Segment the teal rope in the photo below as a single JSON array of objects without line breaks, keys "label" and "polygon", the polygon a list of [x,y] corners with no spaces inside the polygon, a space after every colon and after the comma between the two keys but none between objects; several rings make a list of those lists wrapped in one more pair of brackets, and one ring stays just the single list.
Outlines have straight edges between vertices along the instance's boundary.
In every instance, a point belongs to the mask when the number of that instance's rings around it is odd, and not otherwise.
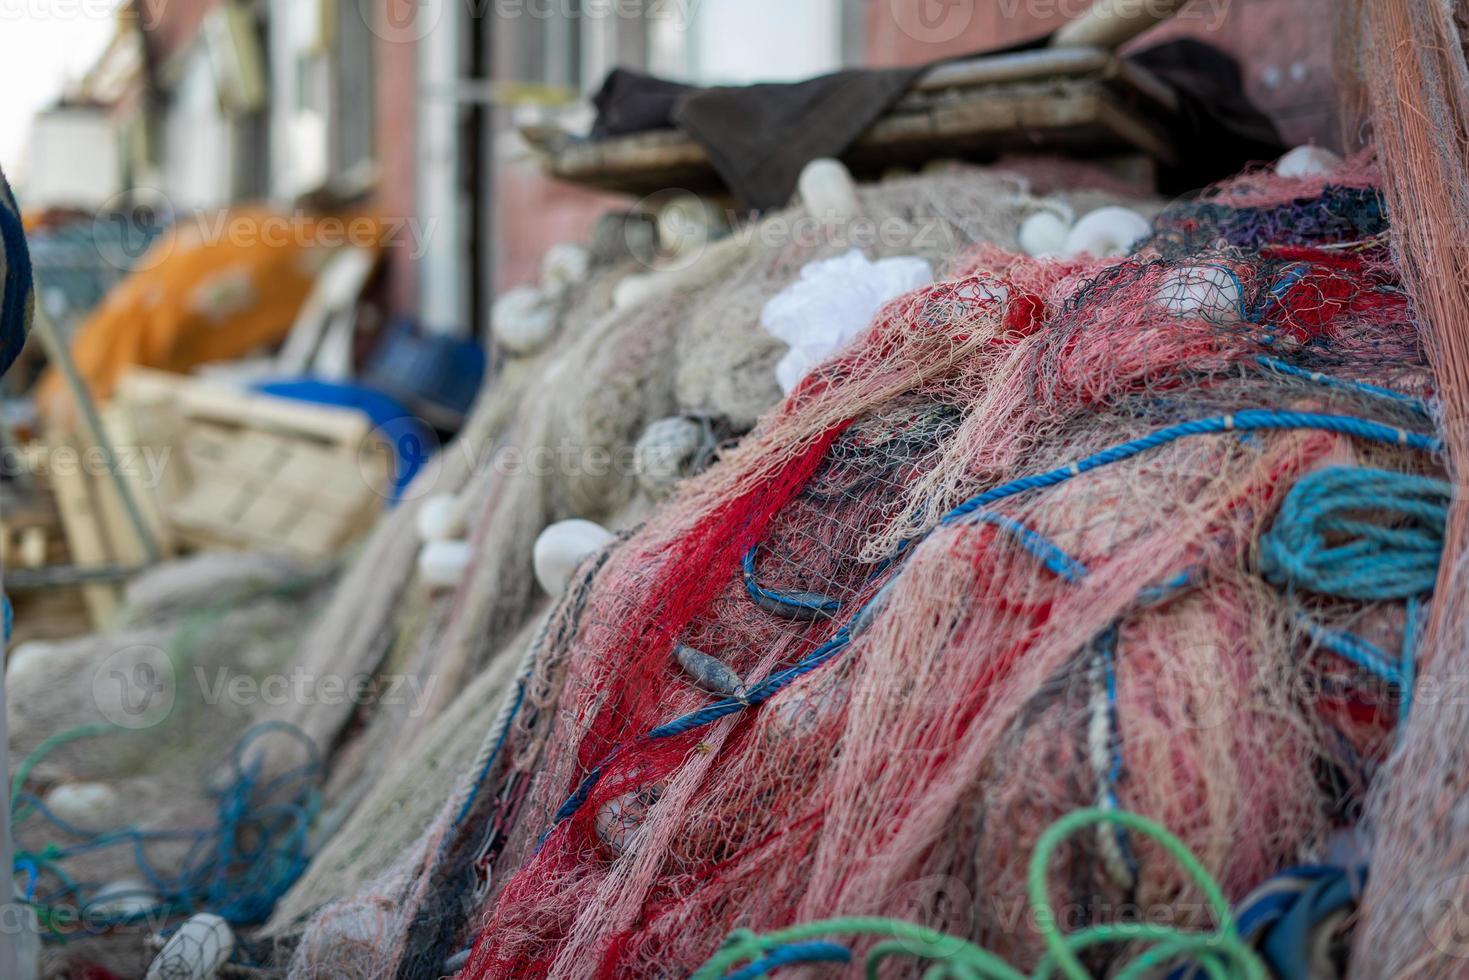
[{"label": "teal rope", "polygon": [[1371,469],[1335,467],[1308,474],[1295,485],[1285,499],[1275,523],[1260,541],[1260,567],[1267,580],[1280,586],[1359,601],[1401,600],[1430,593],[1436,581],[1452,489],[1448,483],[1420,476]]}]

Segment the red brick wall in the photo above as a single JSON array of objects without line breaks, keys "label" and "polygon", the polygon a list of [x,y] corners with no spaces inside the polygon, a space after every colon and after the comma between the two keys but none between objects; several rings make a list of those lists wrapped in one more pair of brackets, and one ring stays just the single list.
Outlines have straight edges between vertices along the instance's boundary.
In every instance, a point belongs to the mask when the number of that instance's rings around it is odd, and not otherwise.
[{"label": "red brick wall", "polygon": [[[1146,44],[1183,35],[1198,37],[1230,52],[1243,63],[1249,96],[1274,118],[1288,142],[1309,142],[1338,147],[1339,135],[1333,96],[1331,29],[1334,8],[1332,0],[1194,0],[1171,22],[1154,29],[1134,43]],[[1088,0],[870,0],[867,12],[868,60],[877,65],[915,64],[1004,45],[1046,33],[1089,6]]]},{"label": "red brick wall", "polygon": [[612,208],[627,208],[631,202],[628,197],[594,192],[552,180],[544,176],[537,164],[528,159],[502,165],[497,176],[496,201],[498,205],[496,275],[496,290],[533,282],[537,279],[541,256],[550,245],[564,241],[584,241],[589,238],[598,216]]},{"label": "red brick wall", "polygon": [[[382,215],[391,220],[416,218],[416,155],[417,45],[392,39],[392,32],[382,32],[376,46],[376,156],[379,169],[375,204]],[[391,312],[396,315],[412,316],[418,308],[418,275],[411,248],[399,242],[400,247],[389,248],[386,255],[388,300]],[[415,0],[387,0],[407,7]]]}]

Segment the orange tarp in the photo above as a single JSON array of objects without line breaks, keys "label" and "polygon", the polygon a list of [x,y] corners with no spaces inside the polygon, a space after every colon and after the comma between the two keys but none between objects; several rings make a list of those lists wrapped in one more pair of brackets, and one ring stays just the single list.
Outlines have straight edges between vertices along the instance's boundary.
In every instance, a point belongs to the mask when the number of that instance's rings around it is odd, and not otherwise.
[{"label": "orange tarp", "polygon": [[[257,208],[243,208],[217,214],[183,218],[157,241],[76,332],[71,349],[79,371],[97,400],[106,400],[126,367],[136,364],[185,374],[201,363],[233,359],[278,344],[287,335],[323,264],[336,248],[346,245],[379,248],[384,228],[378,219],[361,215],[344,217],[277,213]],[[42,413],[53,418],[66,414],[67,397],[53,367],[42,381],[36,397]]]}]

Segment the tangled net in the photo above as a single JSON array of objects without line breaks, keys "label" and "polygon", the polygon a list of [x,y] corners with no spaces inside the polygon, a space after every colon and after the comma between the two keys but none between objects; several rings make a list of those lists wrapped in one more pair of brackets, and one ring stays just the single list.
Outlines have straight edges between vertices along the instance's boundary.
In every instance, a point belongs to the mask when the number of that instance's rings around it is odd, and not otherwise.
[{"label": "tangled net", "polygon": [[[437,885],[485,909],[463,976],[646,976],[697,969],[735,925],[758,931],[844,915],[916,918],[1028,968],[1046,953],[1043,939],[1005,900],[1027,893],[1025,860],[1047,824],[1081,807],[1133,811],[1171,830],[1232,899],[1323,847],[1332,830],[1352,820],[1389,742],[1411,649],[1423,575],[1365,596],[1318,572],[1343,535],[1387,563],[1421,561],[1402,552],[1443,541],[1437,441],[1425,411],[1430,376],[1384,241],[1379,238],[1246,248],[1221,245],[1110,262],[1044,263],[981,247],[952,278],[891,302],[853,347],[814,372],[733,452],[627,540],[599,556],[532,646],[519,702],[536,707],[506,719],[445,839],[469,858]],[[1070,929],[1161,914],[1182,929],[1208,924],[1195,887],[1150,839],[1110,822],[1059,847],[1044,881]],[[1322,471],[1380,475],[1369,504],[1346,496],[1329,540],[1296,532],[1281,502]],[[1101,971],[1119,951],[1097,947],[1078,955]],[[1272,566],[1261,560],[1266,534],[1280,538]],[[1327,211],[1357,200],[1325,194]]]}]

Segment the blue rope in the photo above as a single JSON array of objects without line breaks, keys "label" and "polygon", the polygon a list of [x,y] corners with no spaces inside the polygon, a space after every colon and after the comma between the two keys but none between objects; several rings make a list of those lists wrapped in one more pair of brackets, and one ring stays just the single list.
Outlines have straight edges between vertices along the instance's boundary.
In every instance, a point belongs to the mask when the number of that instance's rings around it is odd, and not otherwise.
[{"label": "blue rope", "polygon": [[1023,492],[1055,486],[1091,470],[1129,459],[1147,451],[1186,437],[1235,431],[1275,431],[1309,429],[1336,433],[1374,442],[1403,446],[1427,452],[1440,452],[1443,448],[1442,441],[1435,437],[1352,417],[1318,413],[1249,409],[1237,413],[1173,424],[1148,435],[1109,448],[1060,468],[1010,481],[962,502],[942,518],[940,524],[951,524],[992,503]]},{"label": "blue rope", "polygon": [[1035,557],[1049,570],[1058,577],[1070,583],[1078,582],[1089,572],[1084,564],[1072,557],[1046,537],[1011,517],[988,510],[976,510],[970,516],[970,522],[989,524],[1000,528],[1013,536],[1025,550]]},{"label": "blue rope", "polygon": [[[1333,432],[1375,442],[1404,446],[1427,452],[1440,452],[1443,443],[1435,437],[1348,416],[1267,410],[1244,410],[1239,413],[1178,423],[1109,448],[1061,468],[1013,480],[964,501],[941,518],[938,526],[947,526],[968,519],[1005,525],[1006,520],[981,513],[987,505],[1023,492],[1055,486],[1081,474],[1126,459],[1184,437],[1235,431],[1274,431],[1308,429]],[[743,701],[728,697],[650,730],[642,738],[648,741],[676,737],[767,701],[800,677],[825,664],[850,644],[850,627],[873,600],[869,600],[830,639],[792,666],[776,672],[750,689]],[[623,749],[620,745],[591,770],[557,811],[539,843],[544,843],[556,826],[570,818],[585,803],[607,766]],[[1036,532],[1014,523],[1010,528],[1033,554],[1073,573],[1082,566]],[[751,579],[754,555],[753,548],[744,555],[747,590]],[[906,552],[911,540],[899,544],[899,554]],[[1158,589],[1181,587],[1176,583],[1161,583]]]},{"label": "blue rope", "polygon": [[744,584],[751,599],[763,609],[786,618],[801,619],[829,618],[841,609],[842,602],[815,593],[805,592],[784,593],[766,589],[759,584],[756,575],[756,545],[751,546],[744,554],[742,562]]},{"label": "blue rope", "polygon": [[[1333,467],[1306,475],[1290,490],[1271,529],[1260,540],[1261,573],[1274,584],[1341,598],[1361,600],[1402,600],[1430,593],[1436,581],[1452,487],[1446,482],[1420,476],[1361,468]],[[1383,515],[1370,520],[1365,514]]]},{"label": "blue rope", "polygon": [[[163,914],[186,915],[203,910],[213,911],[236,926],[265,922],[276,903],[304,872],[308,858],[309,828],[320,806],[319,783],[325,771],[313,742],[297,728],[284,723],[266,723],[250,729],[235,746],[233,757],[234,778],[217,795],[217,823],[208,829],[151,831],[130,827],[96,833],[72,825],[59,818],[31,794],[19,794],[12,807],[19,813],[22,802],[64,836],[80,839],[70,847],[53,844],[38,852],[17,852],[14,867],[28,874],[27,897],[47,922],[49,909],[63,903],[69,909],[88,909],[101,885],[76,881],[63,868],[68,859],[117,847],[131,847],[139,872],[159,900],[158,906],[125,915],[101,915],[89,910],[86,925],[103,929]],[[288,734],[307,749],[307,763],[271,780],[261,780],[261,760],[246,763],[246,751],[255,740],[273,731]],[[146,846],[161,842],[186,842],[190,845],[176,875],[164,875],[153,866]],[[41,875],[56,879],[56,886],[41,891]]]},{"label": "blue rope", "polygon": [[776,948],[763,957],[726,976],[724,980],[754,980],[765,976],[778,967],[804,963],[849,963],[852,959],[852,953],[848,948],[836,943],[819,941],[786,944]]},{"label": "blue rope", "polygon": [[1339,378],[1295,366],[1281,360],[1261,355],[1255,360],[1263,367],[1276,373],[1303,378],[1324,386],[1352,391],[1392,401],[1405,406],[1424,416],[1430,416],[1428,405],[1424,400],[1387,388],[1363,382]]}]

